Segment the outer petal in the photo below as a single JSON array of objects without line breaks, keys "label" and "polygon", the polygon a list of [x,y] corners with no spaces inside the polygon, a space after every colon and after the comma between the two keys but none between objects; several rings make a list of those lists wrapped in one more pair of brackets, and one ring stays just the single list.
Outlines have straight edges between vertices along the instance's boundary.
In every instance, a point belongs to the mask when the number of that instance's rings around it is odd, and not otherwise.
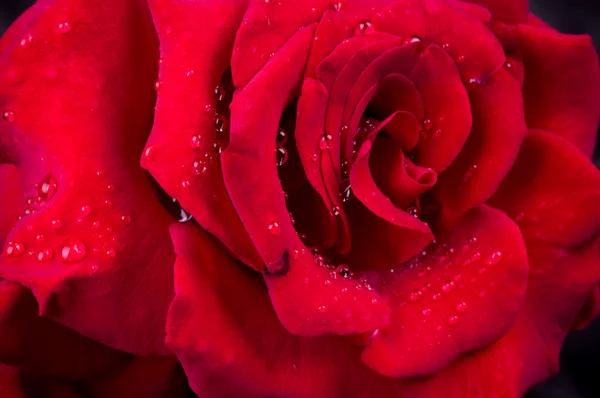
[{"label": "outer petal", "polygon": [[465,0],[471,3],[486,7],[491,13],[493,18],[502,22],[513,25],[527,23],[528,19],[528,0]]},{"label": "outer petal", "polygon": [[561,136],[572,143],[589,157],[593,152],[600,113],[600,69],[597,55],[589,37],[566,35],[548,29],[522,25],[514,29],[518,47],[522,55],[525,69],[524,98],[527,123],[529,128],[546,130]]},{"label": "outer petal", "polygon": [[128,355],[109,348],[80,335],[73,331],[44,317],[38,316],[37,305],[34,298],[29,291],[19,285],[6,281],[0,281],[0,361],[12,365],[29,372],[54,375],[69,379],[80,379],[116,366],[128,359]]},{"label": "outer petal", "polygon": [[[244,262],[262,271],[263,265],[231,203],[224,186],[219,157],[220,147],[228,141],[228,136],[218,136],[215,126],[216,118],[226,118],[227,114],[214,114],[222,109],[215,95],[215,88],[221,84],[222,76],[229,66],[236,29],[240,23],[247,4],[245,0],[209,1],[196,2],[178,0],[160,1],[150,1],[154,18],[156,22],[161,46],[161,59],[157,105],[153,129],[142,162],[143,167],[147,168],[167,192],[179,201],[183,208],[197,220],[201,226],[219,238]],[[228,135],[226,125],[221,135]],[[212,23],[198,23],[200,19]],[[234,87],[225,87],[230,93]],[[215,154],[215,144],[219,150]]]},{"label": "outer petal", "polygon": [[4,247],[4,242],[7,235],[17,221],[21,210],[22,192],[17,169],[11,165],[0,165],[0,185],[2,188],[0,191],[0,203],[2,204],[2,208],[0,211],[0,246]]},{"label": "outer petal", "polygon": [[135,0],[99,2],[76,0],[57,0],[36,3],[32,12],[38,16],[34,24],[24,25],[20,33],[25,45],[13,48],[0,66],[2,75],[15,68],[23,79],[0,87],[0,107],[15,114],[2,122],[3,134],[11,136],[11,148],[26,193],[24,215],[7,240],[23,244],[24,250],[19,257],[7,249],[0,259],[0,272],[3,277],[25,285],[33,291],[40,304],[40,312],[51,315],[64,324],[105,344],[135,353],[146,354],[164,351],[164,321],[173,292],[169,282],[174,254],[168,238],[167,226],[172,219],[161,206],[143,170],[137,165],[151,122],[155,95],[152,85],[156,78],[157,47],[150,15],[144,4]]},{"label": "outer petal", "polygon": [[559,136],[543,131],[530,131],[523,144],[518,157],[512,169],[490,201],[491,205],[504,211],[518,223],[527,242],[535,242],[552,247],[576,248],[588,243],[600,234],[600,208],[597,204],[600,200],[600,172],[577,148]]},{"label": "outer petal", "polygon": [[501,212],[486,206],[481,206],[465,214],[452,231],[438,239],[441,249],[427,251],[423,259],[404,268],[400,268],[382,278],[382,289],[389,298],[392,309],[391,322],[388,327],[382,328],[363,353],[363,360],[372,368],[385,375],[393,377],[404,377],[430,375],[441,371],[462,354],[481,348],[495,341],[509,330],[521,307],[527,286],[528,267],[527,256],[522,238],[516,225]]}]

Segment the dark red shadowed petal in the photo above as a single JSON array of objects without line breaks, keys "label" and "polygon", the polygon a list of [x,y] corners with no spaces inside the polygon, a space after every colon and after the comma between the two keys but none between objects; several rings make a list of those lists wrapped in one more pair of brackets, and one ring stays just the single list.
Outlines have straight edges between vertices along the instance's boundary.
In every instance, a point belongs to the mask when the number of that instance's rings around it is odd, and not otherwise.
[{"label": "dark red shadowed petal", "polygon": [[596,285],[593,289],[592,293],[588,295],[588,297],[585,301],[582,307],[578,313],[576,318],[572,326],[572,330],[581,330],[587,327],[600,313],[600,285]]},{"label": "dark red shadowed petal", "polygon": [[442,247],[439,251],[428,251],[423,259],[416,263],[399,269],[383,277],[382,289],[389,298],[392,309],[392,320],[390,326],[382,328],[363,353],[363,359],[370,367],[383,374],[394,377],[420,376],[432,374],[440,371],[463,354],[485,346],[496,340],[508,331],[520,310],[527,286],[528,267],[527,254],[518,227],[502,213],[486,206],[481,206],[465,214],[453,231],[437,240]]},{"label": "dark red shadowed petal", "polygon": [[0,392],[4,398],[26,398],[21,388],[20,371],[16,368],[5,365],[0,365]]},{"label": "dark red shadowed petal", "polygon": [[561,137],[548,132],[532,130],[526,136],[515,164],[489,203],[505,212],[518,223],[527,242],[535,242],[552,247],[578,247],[596,237],[600,231],[600,173],[581,151]]},{"label": "dark red shadowed petal", "polygon": [[84,395],[80,393],[78,386],[66,382],[60,379],[43,375],[26,373],[19,369],[4,365],[0,365],[0,393],[3,398],[32,398],[36,397],[51,398],[84,398]]},{"label": "dark red shadowed petal", "polygon": [[4,242],[7,235],[18,219],[22,205],[22,198],[23,196],[17,169],[11,165],[0,165],[0,185],[2,188],[0,191],[0,202],[3,206],[0,210],[0,246],[4,248]]},{"label": "dark red shadowed petal", "polygon": [[38,316],[37,304],[31,292],[19,285],[6,281],[0,281],[0,361],[17,367],[28,372],[52,375],[67,379],[79,379],[91,376],[97,373],[106,371],[118,366],[129,358],[127,354],[111,349],[85,337],[47,318]]},{"label": "dark red shadowed petal", "polygon": [[472,124],[471,109],[467,92],[462,82],[457,68],[452,58],[437,46],[429,46],[418,60],[409,77],[420,92],[423,99],[426,120],[430,121],[431,127],[420,140],[416,150],[416,162],[423,167],[429,167],[439,173],[448,167],[461,150],[470,132]]},{"label": "dark red shadowed petal", "polygon": [[85,382],[85,389],[88,394],[96,398],[127,398],[134,397],[163,398],[184,397],[187,391],[187,381],[176,357],[171,356],[163,357],[136,357],[125,367],[108,374],[97,377]]},{"label": "dark red shadowed petal", "polygon": [[524,95],[526,120],[529,128],[546,130],[561,136],[572,143],[589,157],[593,152],[600,113],[600,69],[596,52],[589,37],[583,36],[566,35],[547,29],[521,25],[513,30],[517,40],[518,48],[522,55],[525,69]]},{"label": "dark red shadowed petal", "polygon": [[473,128],[465,145],[456,159],[440,177],[434,189],[436,196],[443,206],[457,213],[461,213],[488,200],[493,195],[513,164],[518,154],[522,142],[527,132],[523,110],[521,88],[517,81],[505,70],[500,70],[493,75],[488,82],[470,94],[473,118]]},{"label": "dark red shadowed petal", "polygon": [[528,23],[528,0],[467,0],[467,1],[487,8],[491,13],[494,19],[512,25]]},{"label": "dark red shadowed petal", "polygon": [[[174,225],[171,230],[178,256],[175,268],[176,297],[169,311],[167,344],[180,360],[187,374],[191,388],[200,396],[239,396],[250,397],[283,396],[294,390],[294,396],[303,398],[322,397],[336,397],[340,383],[345,382],[341,377],[342,369],[352,360],[350,348],[344,345],[340,338],[328,337],[305,338],[293,336],[283,328],[271,307],[266,289],[260,278],[245,271],[241,265],[234,262],[218,244],[200,231],[185,225]],[[293,296],[297,292],[289,290],[288,295]],[[302,296],[295,296],[294,300],[303,300]]]},{"label": "dark red shadowed petal", "polygon": [[73,0],[57,0],[35,4],[40,16],[35,23],[23,30],[22,35],[31,35],[31,42],[8,53],[9,63],[2,65],[1,75],[16,67],[24,80],[14,85],[1,85],[0,102],[15,114],[9,132],[13,138],[15,159],[25,194],[23,216],[7,239],[22,244],[24,251],[17,256],[6,247],[0,261],[1,276],[31,289],[39,302],[39,310],[80,333],[110,346],[138,354],[164,352],[164,324],[173,289],[170,283],[174,254],[167,235],[170,217],[157,200],[145,173],[137,164],[152,121],[158,53],[151,17],[144,4],[136,1],[115,1],[83,4]]},{"label": "dark red shadowed petal", "polygon": [[[142,159],[142,166],[148,169],[166,191],[180,202],[183,208],[195,218],[201,226],[217,237],[245,263],[260,271],[263,265],[228,196],[223,182],[219,153],[215,153],[215,145],[220,146],[229,137],[218,137],[215,125],[215,118],[219,117],[215,89],[220,83],[222,75],[229,66],[236,30],[243,16],[247,1],[233,0],[213,2],[194,2],[177,0],[151,1],[152,12],[157,25],[161,49],[161,59],[157,105],[153,129]],[[199,23],[200,19],[212,23]]]}]

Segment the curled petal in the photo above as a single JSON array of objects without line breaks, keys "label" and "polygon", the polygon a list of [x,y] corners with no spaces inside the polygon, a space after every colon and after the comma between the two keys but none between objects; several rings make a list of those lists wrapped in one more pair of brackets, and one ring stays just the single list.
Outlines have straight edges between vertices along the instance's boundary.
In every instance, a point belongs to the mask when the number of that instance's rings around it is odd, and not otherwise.
[{"label": "curled petal", "polygon": [[468,2],[482,6],[488,9],[491,13],[493,18],[508,24],[514,25],[527,23],[528,19],[528,0],[467,0]]}]

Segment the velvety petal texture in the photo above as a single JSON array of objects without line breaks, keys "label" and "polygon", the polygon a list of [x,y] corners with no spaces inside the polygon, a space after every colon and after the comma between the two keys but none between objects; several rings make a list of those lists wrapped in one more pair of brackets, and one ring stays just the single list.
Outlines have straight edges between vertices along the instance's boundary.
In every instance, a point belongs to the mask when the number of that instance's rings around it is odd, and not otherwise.
[{"label": "velvety petal texture", "polygon": [[39,0],[0,38],[0,397],[44,397],[253,398],[342,398],[517,397],[557,372],[561,345],[570,330],[584,328],[600,310],[600,172],[590,161],[600,117],[600,67],[589,37],[561,34],[528,13],[528,0],[105,0]]}]

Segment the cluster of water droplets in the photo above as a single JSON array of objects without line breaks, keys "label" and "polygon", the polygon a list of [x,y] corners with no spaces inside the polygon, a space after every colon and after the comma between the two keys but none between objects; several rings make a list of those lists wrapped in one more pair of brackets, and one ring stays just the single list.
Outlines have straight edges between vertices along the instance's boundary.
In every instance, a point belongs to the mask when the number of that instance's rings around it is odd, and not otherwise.
[{"label": "cluster of water droplets", "polygon": [[[454,308],[455,313],[448,316],[447,323],[451,326],[459,322],[461,314],[469,310],[469,303],[454,292],[461,289],[468,283],[477,283],[479,277],[487,272],[490,268],[503,262],[504,256],[501,251],[494,251],[486,255],[477,250],[478,238],[473,237],[466,240],[463,246],[456,249],[445,245],[437,245],[435,241],[432,245],[401,266],[390,270],[393,275],[408,271],[413,272],[417,279],[427,279],[420,288],[407,292],[400,290],[391,292],[397,296],[406,298],[399,304],[405,306],[414,303],[425,304],[451,301]],[[433,308],[426,307],[421,310],[425,320],[434,313]],[[482,285],[477,297],[484,298],[487,294],[487,287]],[[431,279],[432,272],[444,276],[440,279]],[[443,308],[444,313],[447,313],[447,308]],[[493,280],[489,286],[493,288]]]}]

